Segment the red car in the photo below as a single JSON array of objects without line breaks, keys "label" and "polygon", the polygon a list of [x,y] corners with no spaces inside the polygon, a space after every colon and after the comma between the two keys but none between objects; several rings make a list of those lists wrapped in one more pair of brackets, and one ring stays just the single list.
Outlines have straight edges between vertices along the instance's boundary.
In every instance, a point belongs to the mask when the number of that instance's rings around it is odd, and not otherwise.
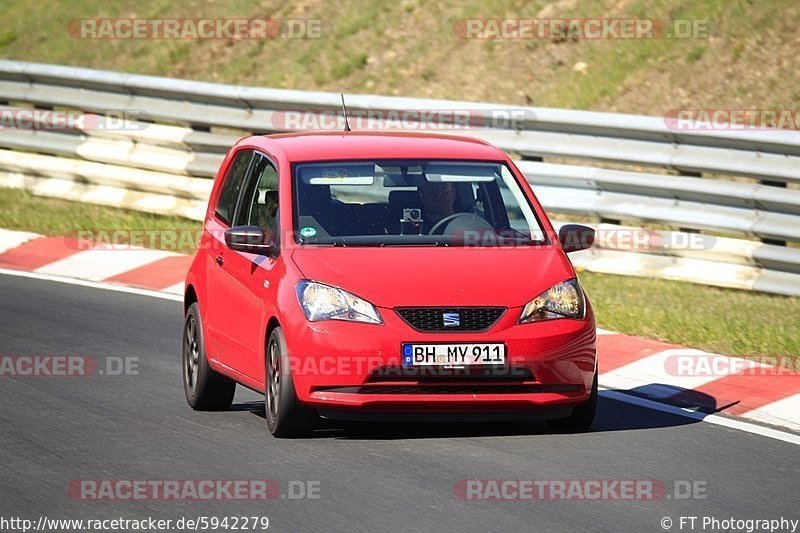
[{"label": "red car", "polygon": [[334,419],[546,419],[552,426],[580,429],[591,425],[597,405],[597,364],[593,310],[565,253],[592,245],[593,229],[569,224],[556,233],[525,179],[506,154],[482,140],[436,134],[329,132],[248,137],[235,144],[222,163],[210,197],[201,243],[186,280],[182,367],[187,401],[196,410],[229,408],[237,383],[265,394],[267,427],[277,437],[308,434],[320,417]]}]

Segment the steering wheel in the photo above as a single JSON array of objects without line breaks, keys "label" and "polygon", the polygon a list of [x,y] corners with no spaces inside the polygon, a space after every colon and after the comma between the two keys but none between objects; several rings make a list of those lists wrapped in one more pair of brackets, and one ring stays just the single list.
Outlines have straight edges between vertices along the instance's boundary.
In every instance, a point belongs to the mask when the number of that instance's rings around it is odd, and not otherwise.
[{"label": "steering wheel", "polygon": [[458,212],[445,217],[439,221],[429,230],[428,235],[433,235],[443,233],[439,230],[442,230],[451,222],[457,219],[457,218],[466,216],[470,217],[475,216],[471,214],[463,212]]}]

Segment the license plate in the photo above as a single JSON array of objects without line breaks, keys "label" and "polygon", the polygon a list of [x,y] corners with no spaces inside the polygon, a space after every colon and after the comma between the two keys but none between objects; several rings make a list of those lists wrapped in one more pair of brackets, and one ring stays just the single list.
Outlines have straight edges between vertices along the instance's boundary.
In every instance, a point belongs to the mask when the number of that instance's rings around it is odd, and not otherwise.
[{"label": "license plate", "polygon": [[403,343],[402,348],[402,362],[404,367],[429,366],[457,366],[480,365],[504,365],[506,357],[505,345],[501,343],[467,344],[421,344]]}]

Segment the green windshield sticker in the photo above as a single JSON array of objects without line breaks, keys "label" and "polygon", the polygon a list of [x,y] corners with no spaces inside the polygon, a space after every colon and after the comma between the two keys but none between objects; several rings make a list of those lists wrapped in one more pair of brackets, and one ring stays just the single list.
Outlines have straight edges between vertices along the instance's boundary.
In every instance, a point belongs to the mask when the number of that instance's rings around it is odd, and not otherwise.
[{"label": "green windshield sticker", "polygon": [[307,226],[308,227],[303,227],[300,232],[301,236],[304,237],[309,238],[314,236],[317,234],[317,230],[313,227]]}]

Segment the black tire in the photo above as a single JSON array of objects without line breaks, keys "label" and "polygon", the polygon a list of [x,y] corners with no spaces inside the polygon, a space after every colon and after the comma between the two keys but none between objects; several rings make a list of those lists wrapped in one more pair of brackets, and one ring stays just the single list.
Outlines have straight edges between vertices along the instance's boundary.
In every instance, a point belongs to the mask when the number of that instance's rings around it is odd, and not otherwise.
[{"label": "black tire", "polygon": [[573,408],[571,415],[565,418],[553,419],[547,421],[548,426],[552,429],[556,430],[577,431],[587,430],[593,425],[598,403],[598,374],[596,369],[594,377],[592,388],[589,399],[585,402]]},{"label": "black tire", "polygon": [[197,303],[193,303],[187,311],[183,330],[182,355],[182,370],[184,389],[187,402],[193,409],[202,411],[219,410],[225,410],[229,408],[234,398],[236,383],[230,379],[216,372],[209,367],[205,350],[200,313]]},{"label": "black tire", "polygon": [[276,327],[271,333],[268,340],[265,357],[265,413],[268,429],[273,436],[280,438],[288,438],[309,436],[318,423],[318,417],[316,411],[301,404],[297,398],[291,374],[287,348],[284,336],[280,327]]}]

